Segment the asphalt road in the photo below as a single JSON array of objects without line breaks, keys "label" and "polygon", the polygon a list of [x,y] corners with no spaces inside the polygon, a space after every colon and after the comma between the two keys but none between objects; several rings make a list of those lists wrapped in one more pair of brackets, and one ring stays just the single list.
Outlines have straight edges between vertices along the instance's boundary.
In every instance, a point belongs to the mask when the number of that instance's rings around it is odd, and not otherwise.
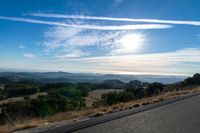
[{"label": "asphalt road", "polygon": [[180,101],[169,104],[156,108],[145,111],[131,115],[118,119],[110,121],[104,123],[74,131],[73,133],[200,133],[200,95],[192,97]]}]

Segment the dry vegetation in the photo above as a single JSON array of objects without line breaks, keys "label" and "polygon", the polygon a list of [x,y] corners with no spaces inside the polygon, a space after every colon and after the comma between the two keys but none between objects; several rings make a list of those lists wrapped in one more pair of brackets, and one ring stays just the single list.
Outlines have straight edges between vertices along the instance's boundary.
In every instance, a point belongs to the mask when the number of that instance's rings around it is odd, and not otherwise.
[{"label": "dry vegetation", "polygon": [[[21,101],[25,100],[24,99],[24,97],[16,97],[12,98],[8,98],[4,100],[0,100],[0,105],[12,102]],[[35,99],[39,96],[43,96],[48,94],[46,92],[42,92],[40,93],[34,94],[29,96],[31,100],[32,99]],[[26,96],[25,95],[25,97],[26,97]]]},{"label": "dry vegetation", "polygon": [[200,87],[196,87],[189,90],[180,91],[172,92],[168,92],[164,93],[161,95],[153,97],[145,98],[139,100],[129,101],[130,102],[116,104],[112,106],[103,106],[96,108],[87,108],[79,111],[75,111],[69,112],[58,113],[54,115],[44,119],[35,119],[27,120],[22,122],[16,123],[13,124],[15,125],[8,125],[0,127],[0,133],[7,133],[8,131],[8,129],[10,129],[9,132],[12,131],[16,131],[29,128],[36,127],[40,127],[46,125],[51,125],[51,123],[55,125],[57,122],[57,124],[64,123],[66,124],[75,121],[80,121],[86,119],[90,117],[97,117],[102,115],[106,113],[111,113],[117,110],[121,110],[135,108],[149,104],[156,103],[167,99],[181,96],[186,95],[191,93],[200,92]]},{"label": "dry vegetation", "polygon": [[119,92],[117,91],[122,91],[122,89],[97,89],[99,90],[95,90],[90,92],[89,93],[88,97],[85,98],[86,102],[86,107],[91,107],[94,102],[100,99],[101,99],[101,95],[105,93],[116,91]]},{"label": "dry vegetation", "polygon": [[97,89],[99,90],[95,90],[91,92],[90,92],[88,97],[90,97],[96,99],[100,99],[102,94],[115,91],[122,91],[122,89]]}]

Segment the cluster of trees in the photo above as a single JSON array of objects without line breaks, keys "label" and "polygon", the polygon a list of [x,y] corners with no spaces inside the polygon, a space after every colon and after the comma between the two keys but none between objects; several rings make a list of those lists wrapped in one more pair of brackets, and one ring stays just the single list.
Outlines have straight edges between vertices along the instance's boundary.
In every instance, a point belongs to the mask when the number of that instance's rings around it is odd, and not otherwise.
[{"label": "cluster of trees", "polygon": [[198,74],[193,75],[193,77],[190,77],[186,79],[181,83],[186,86],[187,85],[200,85],[200,74],[196,73]]},{"label": "cluster of trees", "polygon": [[[88,94],[88,92],[97,89],[111,89],[115,88],[119,89],[123,89],[125,83],[118,81],[112,80],[114,81],[108,81],[104,83],[89,83],[85,82],[81,83],[71,83],[67,82],[63,83],[42,83],[30,81],[21,81],[17,82],[7,83],[5,88],[4,90],[0,90],[0,100],[1,100],[14,97],[21,97],[38,93],[39,92],[46,92],[52,94],[60,94],[68,97],[76,95],[86,97]],[[7,79],[2,78],[2,80],[6,80]],[[118,88],[115,86],[119,86]]]},{"label": "cluster of trees", "polygon": [[0,93],[0,97],[1,101],[3,99],[15,97],[19,97],[29,95],[35,94],[35,93],[39,92],[39,83],[35,83],[30,81],[21,81],[19,82],[8,84],[5,85],[5,89],[1,90]]},{"label": "cluster of trees", "polygon": [[6,104],[2,105],[2,112],[0,115],[0,121],[5,123],[9,121],[7,120],[14,120],[19,118],[34,117],[38,117],[42,118],[53,114],[59,112],[67,111],[78,110],[84,107],[85,105],[85,103],[83,97],[68,97],[60,95],[49,95],[45,96],[40,96],[36,99],[30,99],[27,97],[26,96],[24,101],[19,101],[13,102]]},{"label": "cluster of trees", "polygon": [[[196,73],[198,74],[193,75],[193,77],[190,77],[181,82],[173,84],[168,85],[164,85],[161,83],[156,82],[154,83],[146,83],[135,80],[136,81],[131,81],[130,83],[126,84],[124,88],[126,90],[119,92],[110,92],[102,95],[101,99],[102,100],[97,103],[99,104],[110,105],[115,104],[121,102],[127,102],[127,101],[139,99],[145,97],[155,96],[160,94],[165,91],[171,91],[184,89],[184,87],[198,85],[200,85],[200,74]],[[95,105],[97,104],[96,102]]]},{"label": "cluster of trees", "polygon": [[81,96],[86,97],[88,95],[89,91],[93,90],[94,88],[94,84],[88,83],[79,83],[75,84],[71,83],[56,83],[52,84],[48,83],[46,84],[42,86],[41,85],[40,91],[43,92],[47,92],[51,94],[60,94],[68,97],[77,96]]},{"label": "cluster of trees", "polygon": [[[92,84],[88,83],[79,83],[75,84],[71,83],[63,83],[41,84],[37,84],[30,82],[18,82],[18,83],[10,85],[7,86],[5,90],[1,90],[0,94],[2,94],[3,99],[4,98],[20,96],[24,96],[24,100],[20,101],[12,102],[5,104],[2,105],[2,112],[0,115],[0,121],[4,121],[5,122],[10,119],[14,120],[18,118],[25,118],[26,116],[31,117],[45,117],[53,114],[58,112],[67,111],[78,110],[84,107],[85,107],[85,101],[84,97],[86,97],[93,86]],[[47,95],[43,96],[40,96],[36,99],[30,99],[29,95],[33,94],[39,92],[47,92]]]},{"label": "cluster of trees", "polygon": [[0,100],[2,100],[6,98],[5,91],[0,89]]},{"label": "cluster of trees", "polygon": [[27,95],[31,95],[36,93],[40,91],[39,90],[37,87],[32,87],[30,88],[20,88],[8,89],[6,92],[7,98],[16,97],[24,96]]},{"label": "cluster of trees", "polygon": [[4,90],[0,90],[0,100],[1,100],[13,97],[21,97],[38,93],[39,92],[45,92],[53,94],[59,94],[67,96],[73,95],[72,96],[76,95],[80,95],[84,97],[88,96],[88,92],[94,89],[96,89],[97,85],[90,83],[76,83],[78,84],[72,83],[49,83],[45,84],[37,83],[29,81],[21,81],[19,82],[18,82],[10,84],[6,84],[6,86]]},{"label": "cluster of trees", "polygon": [[200,74],[198,73],[196,74],[191,77],[187,78],[183,81],[177,83],[171,84],[170,83],[167,87],[166,85],[166,90],[169,91],[176,91],[185,89],[189,89],[193,87],[191,86],[199,86],[200,84]]},{"label": "cluster of trees", "polygon": [[161,83],[157,83],[157,82],[149,84],[147,85],[149,86],[145,87],[141,86],[142,83],[138,81],[138,85],[133,84],[133,82],[131,82],[125,86],[127,88],[123,91],[119,92],[112,92],[106,93],[102,95],[101,100],[100,102],[105,105],[112,105],[121,102],[126,102],[132,100],[134,100],[146,97],[154,96],[162,93],[164,89],[164,85]]}]

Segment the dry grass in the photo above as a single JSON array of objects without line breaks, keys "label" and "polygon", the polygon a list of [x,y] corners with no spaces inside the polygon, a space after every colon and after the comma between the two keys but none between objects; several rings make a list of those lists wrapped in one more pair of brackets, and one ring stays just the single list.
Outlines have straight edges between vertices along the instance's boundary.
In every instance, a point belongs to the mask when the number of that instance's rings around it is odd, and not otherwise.
[{"label": "dry grass", "polygon": [[8,126],[1,126],[0,129],[0,133],[8,133],[9,132],[8,129],[9,129]]},{"label": "dry grass", "polygon": [[38,126],[30,124],[24,124],[26,125],[22,125],[18,126],[11,131],[13,132],[23,130],[36,127]]},{"label": "dry grass", "polygon": [[8,132],[7,129],[10,129],[15,131],[34,127],[47,125],[51,123],[58,122],[58,123],[64,121],[66,122],[64,123],[69,123],[73,121],[78,121],[88,117],[97,117],[105,114],[106,113],[111,113],[116,111],[117,110],[122,110],[126,109],[137,108],[137,107],[149,104],[160,102],[167,99],[177,97],[188,94],[198,92],[200,92],[200,87],[196,88],[188,90],[175,92],[167,92],[162,94],[158,96],[146,98],[141,99],[127,102],[125,103],[121,103],[110,106],[103,106],[96,108],[86,108],[79,111],[75,111],[58,113],[47,118],[43,119],[35,119],[27,120],[18,124],[13,125],[9,127],[7,126],[0,127],[0,133],[4,133]]},{"label": "dry grass", "polygon": [[118,92],[123,90],[121,89],[96,89],[98,90],[94,90],[90,92],[88,97],[90,97],[96,99],[100,99],[102,94],[110,92],[117,91]]},{"label": "dry grass", "polygon": [[[4,100],[0,100],[0,105],[10,103],[10,102],[23,101],[24,100],[24,96],[22,97],[17,97],[9,98]],[[43,92],[35,94],[29,96],[31,100],[32,99],[35,99],[39,96],[47,95],[47,93],[46,92]],[[28,95],[27,94],[27,96],[28,96]]]},{"label": "dry grass", "polygon": [[30,120],[18,121],[17,121],[11,125],[12,124],[8,124],[4,126],[1,126],[0,129],[0,133],[7,133],[13,131],[11,132],[22,130],[31,128],[41,126],[45,124],[45,120],[39,119],[28,119]]},{"label": "dry grass", "polygon": [[101,99],[101,95],[105,93],[116,91],[118,92],[123,90],[121,89],[97,89],[99,90],[94,90],[90,92],[89,93],[88,97],[85,98],[86,102],[86,107],[91,107],[94,102],[100,99]]}]

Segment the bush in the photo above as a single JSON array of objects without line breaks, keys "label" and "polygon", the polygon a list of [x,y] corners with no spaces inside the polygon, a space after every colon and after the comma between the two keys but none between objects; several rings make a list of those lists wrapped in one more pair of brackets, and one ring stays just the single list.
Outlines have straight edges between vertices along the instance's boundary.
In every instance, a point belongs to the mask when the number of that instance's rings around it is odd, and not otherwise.
[{"label": "bush", "polygon": [[141,106],[138,104],[134,104],[133,107],[137,108],[137,107]]},{"label": "bush", "polygon": [[163,84],[161,83],[155,82],[153,83],[148,85],[148,86],[145,91],[147,96],[154,96],[162,93],[164,89]]},{"label": "bush", "polygon": [[98,112],[94,114],[93,117],[98,117],[104,115],[104,112]]},{"label": "bush", "polygon": [[7,96],[8,98],[13,97],[18,97],[27,95],[31,95],[36,93],[40,90],[36,87],[33,87],[29,88],[19,88],[7,89]]}]

